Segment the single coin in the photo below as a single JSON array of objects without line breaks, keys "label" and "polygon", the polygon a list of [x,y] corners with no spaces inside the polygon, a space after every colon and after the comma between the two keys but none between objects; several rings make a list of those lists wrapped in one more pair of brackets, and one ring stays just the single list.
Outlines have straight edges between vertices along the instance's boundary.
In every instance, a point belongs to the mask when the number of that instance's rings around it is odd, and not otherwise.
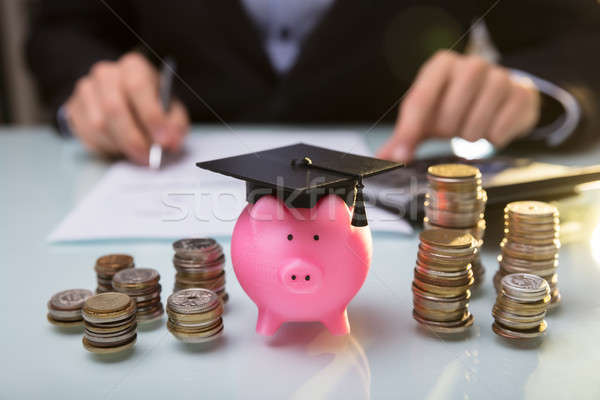
[{"label": "single coin", "polygon": [[460,309],[449,311],[451,310],[435,310],[425,307],[424,307],[417,303],[415,303],[413,309],[420,317],[429,321],[438,322],[450,322],[462,319],[463,315],[468,312],[468,307],[458,308]]},{"label": "single coin", "polygon": [[469,165],[463,164],[439,164],[428,167],[428,173],[435,176],[445,178],[456,178],[454,179],[463,178],[476,178],[482,176],[478,168]]},{"label": "single coin", "polygon": [[148,268],[136,268],[132,269],[128,269],[120,271],[113,276],[113,286],[121,288],[136,287],[149,285],[158,283],[160,276],[156,270]]},{"label": "single coin", "polygon": [[465,293],[472,285],[474,281],[474,278],[471,278],[467,285],[459,286],[440,286],[427,283],[415,278],[412,283],[421,290],[432,294],[436,296],[443,297],[454,297],[459,296]]},{"label": "single coin", "polygon": [[89,297],[84,303],[83,310],[86,313],[98,314],[118,312],[127,308],[132,303],[132,299],[125,294],[114,292],[110,292]]},{"label": "single coin", "polygon": [[97,347],[90,343],[86,337],[83,337],[82,342],[85,349],[91,352],[99,354],[109,354],[121,352],[126,350],[132,347],[136,343],[137,335],[128,342],[114,347]]},{"label": "single coin", "polygon": [[95,269],[98,273],[102,273],[108,275],[113,274],[118,271],[125,268],[134,268],[134,260],[132,256],[125,254],[110,254],[98,258],[96,262]]},{"label": "single coin", "polygon": [[510,329],[504,326],[497,322],[494,322],[492,326],[494,333],[509,339],[531,339],[539,337],[544,333],[547,327],[547,323],[543,320],[538,327],[531,329],[518,330],[514,329]]},{"label": "single coin", "polygon": [[82,313],[81,309],[78,309],[70,311],[61,311],[55,310],[51,308],[48,308],[48,314],[52,316],[54,319],[62,321],[69,321],[82,319]]},{"label": "single coin", "polygon": [[213,331],[210,335],[206,336],[200,335],[196,335],[182,334],[172,328],[172,326],[168,324],[168,330],[178,339],[186,343],[203,343],[212,341],[222,336],[224,330],[224,326],[222,324]]},{"label": "single coin", "polygon": [[85,328],[84,335],[89,339],[87,340],[96,344],[107,344],[107,345],[121,342],[126,341],[131,338],[137,334],[137,324],[125,330],[120,331],[111,333],[99,333],[86,329]]},{"label": "single coin", "polygon": [[465,268],[458,271],[452,272],[440,271],[423,266],[421,263],[417,262],[415,269],[419,274],[427,276],[438,279],[462,279],[469,278],[473,273],[471,268]]},{"label": "single coin", "polygon": [[[101,312],[93,311],[86,309],[85,303],[82,311],[82,315],[85,321],[94,324],[100,324],[119,323],[130,318],[135,314],[136,310],[136,305],[134,300],[130,299],[130,303],[126,308],[116,311],[109,312],[107,311]],[[97,296],[105,295],[109,294],[113,294],[114,292],[106,293]]]},{"label": "single coin", "polygon": [[62,291],[52,296],[48,304],[48,308],[53,310],[66,311],[80,310],[86,300],[94,294],[90,290],[84,289],[70,289],[68,290]]},{"label": "single coin", "polygon": [[497,297],[496,304],[505,311],[508,312],[519,315],[529,317],[539,314],[547,310],[549,304],[552,297],[549,295],[540,301],[534,302],[517,302],[511,299],[503,294],[502,294]]},{"label": "single coin", "polygon": [[536,201],[518,201],[516,202],[512,202],[508,204],[505,209],[506,212],[523,216],[530,216],[536,218],[550,217],[552,218],[558,215],[558,211],[556,207],[544,202]]},{"label": "single coin", "polygon": [[67,321],[63,320],[59,320],[55,319],[48,313],[47,316],[47,320],[52,324],[59,327],[76,327],[83,326],[83,319],[75,320],[71,320]]},{"label": "single coin", "polygon": [[158,298],[160,297],[162,289],[161,285],[160,284],[153,287],[153,291],[147,294],[137,295],[133,296],[136,302],[138,303],[147,301]]},{"label": "single coin", "polygon": [[175,251],[180,250],[188,251],[191,250],[197,250],[209,248],[214,246],[217,244],[215,240],[211,238],[192,238],[188,239],[180,239],[173,243],[173,248]]},{"label": "single coin", "polygon": [[177,313],[184,314],[194,314],[209,311],[217,307],[221,302],[218,295],[214,292],[212,290],[199,288],[194,288],[190,289],[184,289],[172,294],[167,300],[167,304],[169,308]]},{"label": "single coin", "polygon": [[133,316],[133,319],[129,319],[124,323],[117,326],[111,327],[103,326],[103,324],[92,324],[88,322],[85,323],[85,328],[90,331],[101,334],[110,334],[126,330],[132,328],[133,326],[137,326],[137,322],[135,316]]},{"label": "single coin", "polygon": [[538,327],[543,320],[543,316],[534,320],[530,321],[521,321],[507,317],[508,316],[504,313],[496,311],[492,313],[494,317],[495,321],[506,327],[510,329],[520,330],[524,330],[531,329]]},{"label": "single coin", "polygon": [[199,269],[209,269],[213,268],[222,267],[225,262],[225,256],[221,253],[219,257],[215,259],[211,260],[207,260],[203,258],[183,258],[175,254],[173,258],[173,263],[175,267],[179,267],[183,269],[188,269],[192,270]]},{"label": "single coin", "polygon": [[440,333],[450,334],[463,332],[473,324],[474,320],[473,315],[467,312],[460,321],[452,322],[441,322],[429,321],[420,317],[417,313],[413,311],[413,318],[422,325],[433,332]]},{"label": "single coin", "polygon": [[517,298],[521,295],[538,295],[542,294],[544,295],[550,290],[546,280],[536,275],[524,273],[517,273],[508,275],[502,278],[501,282],[503,290],[508,294],[514,294]]},{"label": "single coin", "polygon": [[438,275],[434,275],[420,272],[416,267],[414,271],[414,279],[424,283],[444,287],[455,287],[468,285],[472,281],[473,273],[471,269],[466,270],[467,274],[463,276],[450,278],[451,277],[443,277]]},{"label": "single coin", "polygon": [[223,327],[223,323],[220,317],[212,326],[206,328],[196,329],[192,329],[176,325],[170,320],[167,321],[167,326],[170,332],[175,335],[179,337],[209,337],[219,332]]},{"label": "single coin", "polygon": [[430,245],[436,246],[456,248],[468,248],[473,246],[474,238],[470,233],[457,231],[448,229],[426,229],[420,233],[419,237],[421,241]]}]

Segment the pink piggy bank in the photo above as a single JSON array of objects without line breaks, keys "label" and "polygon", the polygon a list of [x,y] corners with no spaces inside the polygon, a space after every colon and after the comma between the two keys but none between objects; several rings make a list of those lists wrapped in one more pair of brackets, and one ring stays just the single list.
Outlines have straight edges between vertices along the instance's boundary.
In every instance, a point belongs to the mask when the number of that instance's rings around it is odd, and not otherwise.
[{"label": "pink piggy bank", "polygon": [[254,204],[248,204],[241,214],[235,226],[232,239],[231,255],[235,273],[243,289],[258,306],[257,332],[264,335],[273,335],[284,321],[321,321],[333,335],[347,335],[350,331],[346,307],[364,283],[371,262],[372,248],[371,232],[368,226],[356,227],[351,225],[351,210],[339,196],[331,194],[321,199],[313,208],[287,208],[282,201],[273,196],[263,196]]}]

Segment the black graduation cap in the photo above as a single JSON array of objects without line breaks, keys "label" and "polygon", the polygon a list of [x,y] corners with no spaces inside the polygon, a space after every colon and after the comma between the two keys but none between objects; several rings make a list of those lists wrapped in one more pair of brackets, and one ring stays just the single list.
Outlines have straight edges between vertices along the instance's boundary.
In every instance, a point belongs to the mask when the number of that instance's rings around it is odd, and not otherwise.
[{"label": "black graduation cap", "polygon": [[362,190],[363,186],[362,179],[371,176],[404,166],[398,163],[333,150],[301,143],[268,150],[198,163],[198,167],[246,181],[246,196],[248,202],[254,203],[264,195],[272,195],[278,197],[290,208],[313,208],[321,198],[332,193],[341,196],[349,207],[354,206],[352,226],[367,226],[367,221]]}]

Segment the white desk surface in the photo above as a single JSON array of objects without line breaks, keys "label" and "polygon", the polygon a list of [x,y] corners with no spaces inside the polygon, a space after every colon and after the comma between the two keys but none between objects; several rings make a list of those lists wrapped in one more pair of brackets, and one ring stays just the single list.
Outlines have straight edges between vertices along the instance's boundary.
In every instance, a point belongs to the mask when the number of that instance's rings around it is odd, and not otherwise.
[{"label": "white desk surface", "polygon": [[[513,345],[499,338],[491,331],[491,310],[495,297],[491,280],[496,268],[497,245],[487,246],[482,257],[487,270],[484,286],[470,303],[476,321],[469,336],[457,338],[439,338],[419,328],[411,316],[412,295],[410,289],[418,238],[391,234],[375,234],[373,265],[365,284],[348,309],[353,334],[346,337],[332,337],[319,323],[287,324],[272,338],[265,339],[254,332],[257,309],[237,284],[229,260],[226,266],[231,300],[226,306],[224,338],[212,345],[200,347],[181,344],[165,329],[165,319],[153,329],[140,330],[134,351],[102,359],[83,350],[80,331],[64,332],[46,322],[46,302],[54,292],[75,287],[95,288],[94,260],[103,253],[126,252],[135,256],[136,264],[160,270],[164,302],[174,282],[171,241],[119,241],[48,245],[44,237],[88,191],[101,176],[107,165],[89,157],[75,141],[62,141],[44,127],[0,130],[0,247],[1,261],[0,296],[2,327],[0,331],[0,398],[160,399],[281,398],[338,399],[390,398],[467,399],[507,399],[600,398],[600,232],[598,214],[576,208],[577,200],[567,200],[567,211],[586,223],[572,222],[563,228],[567,238],[560,255],[559,283],[564,299],[562,306],[548,317],[549,330],[539,346]],[[582,165],[600,162],[600,146],[576,156],[561,154],[543,157],[551,161]],[[381,142],[388,127],[368,135],[372,147]],[[218,238],[228,255],[230,238]],[[196,127],[194,134],[222,128]]]}]

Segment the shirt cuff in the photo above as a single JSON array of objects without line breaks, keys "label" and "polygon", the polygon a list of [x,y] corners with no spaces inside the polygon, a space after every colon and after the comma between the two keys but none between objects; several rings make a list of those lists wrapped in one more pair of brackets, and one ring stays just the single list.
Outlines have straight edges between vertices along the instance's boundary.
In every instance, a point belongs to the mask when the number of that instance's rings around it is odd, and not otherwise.
[{"label": "shirt cuff", "polygon": [[59,135],[63,137],[68,138],[73,136],[73,132],[70,127],[69,116],[66,108],[64,104],[57,110],[56,116],[57,128]]},{"label": "shirt cuff", "polygon": [[545,125],[534,128],[526,138],[526,140],[543,141],[550,147],[555,147],[565,142],[578,126],[582,117],[582,110],[576,98],[569,92],[553,83],[521,70],[515,69],[510,69],[511,75],[517,78],[527,78],[532,81],[540,93],[553,99],[559,103],[563,109],[563,113],[550,123]]}]

